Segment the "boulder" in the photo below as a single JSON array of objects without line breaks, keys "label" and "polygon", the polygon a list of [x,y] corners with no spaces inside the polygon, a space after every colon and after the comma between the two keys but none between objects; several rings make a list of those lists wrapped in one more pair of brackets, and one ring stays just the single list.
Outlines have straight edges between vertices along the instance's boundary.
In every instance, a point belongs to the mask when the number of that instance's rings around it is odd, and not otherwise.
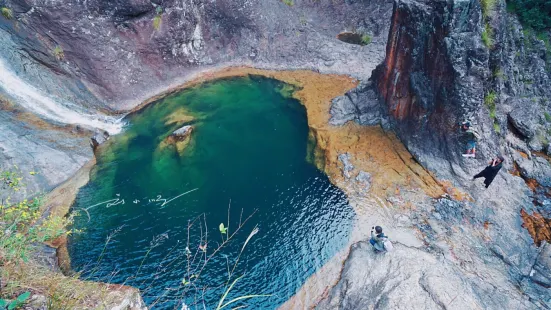
[{"label": "boulder", "polygon": [[193,127],[190,125],[186,125],[174,131],[168,138],[174,140],[174,142],[182,141],[189,137],[191,134],[193,130]]},{"label": "boulder", "polygon": [[372,178],[371,174],[367,172],[363,171],[360,171],[356,177],[355,180],[363,186],[366,191],[370,189]]},{"label": "boulder", "polygon": [[102,132],[96,131],[94,135],[95,136],[92,136],[90,140],[90,144],[93,150],[96,150],[98,146],[106,142],[110,137],[108,132],[104,131]]},{"label": "boulder", "polygon": [[537,119],[534,115],[534,111],[532,111],[529,107],[534,104],[531,101],[524,98],[518,98],[513,100],[512,105],[516,107],[508,114],[508,119],[510,123],[524,138],[531,139],[536,134],[536,130],[538,126]]},{"label": "boulder", "polygon": [[529,179],[533,179],[537,181],[541,185],[547,187],[551,187],[551,164],[545,158],[538,156],[532,156],[532,160],[519,156],[515,156],[515,161],[518,165],[520,174],[525,178]]},{"label": "boulder", "polygon": [[331,117],[329,123],[333,125],[342,125],[349,121],[353,120],[362,125],[370,126],[377,125],[382,122],[383,115],[383,110],[375,90],[371,81],[363,82],[356,88],[346,93],[345,95],[334,98],[330,110]]},{"label": "boulder", "polygon": [[191,133],[193,132],[194,127],[190,125],[186,125],[176,130],[172,133],[164,140],[160,143],[160,148],[163,149],[170,145],[173,145],[182,157],[184,150],[190,142]]},{"label": "boulder", "polygon": [[59,267],[56,248],[40,243],[36,243],[33,247],[31,256],[33,261],[42,266],[43,266],[52,271],[59,271],[60,269]]},{"label": "boulder", "polygon": [[354,167],[350,161],[351,157],[349,153],[345,153],[338,155],[339,162],[340,160],[343,165],[342,172],[343,172],[343,176],[348,179],[351,177],[350,173],[354,168]]}]

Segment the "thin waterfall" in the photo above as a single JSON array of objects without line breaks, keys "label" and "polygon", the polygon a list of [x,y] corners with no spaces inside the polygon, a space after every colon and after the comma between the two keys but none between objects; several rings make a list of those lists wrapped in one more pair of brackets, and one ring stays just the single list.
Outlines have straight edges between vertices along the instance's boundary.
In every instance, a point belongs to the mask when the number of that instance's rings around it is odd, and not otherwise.
[{"label": "thin waterfall", "polygon": [[120,118],[104,115],[99,113],[93,114],[86,112],[83,108],[71,103],[67,102],[62,103],[57,100],[46,95],[38,89],[21,79],[12,71],[8,67],[1,58],[0,61],[0,88],[16,100],[16,102],[27,110],[47,119],[61,123],[68,124],[77,124],[89,127],[105,130],[111,135],[119,133],[122,129],[123,124]]}]

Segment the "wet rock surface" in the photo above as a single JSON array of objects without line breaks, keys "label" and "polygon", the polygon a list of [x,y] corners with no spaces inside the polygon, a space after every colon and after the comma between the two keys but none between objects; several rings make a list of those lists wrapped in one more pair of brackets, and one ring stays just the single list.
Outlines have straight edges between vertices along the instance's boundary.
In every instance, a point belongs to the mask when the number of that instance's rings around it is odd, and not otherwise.
[{"label": "wet rock surface", "polygon": [[95,132],[95,133],[90,139],[90,144],[93,150],[96,150],[97,147],[105,142],[109,139],[109,133],[105,132]]}]

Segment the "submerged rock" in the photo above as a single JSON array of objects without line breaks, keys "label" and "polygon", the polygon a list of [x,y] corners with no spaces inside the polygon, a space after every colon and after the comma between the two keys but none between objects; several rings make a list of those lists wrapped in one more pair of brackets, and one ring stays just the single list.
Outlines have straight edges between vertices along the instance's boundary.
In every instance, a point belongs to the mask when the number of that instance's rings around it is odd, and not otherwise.
[{"label": "submerged rock", "polygon": [[186,125],[175,131],[168,137],[176,141],[180,141],[184,140],[189,137],[189,136],[193,130],[193,127],[189,125]]},{"label": "submerged rock", "polygon": [[184,150],[188,145],[191,139],[191,134],[193,131],[194,127],[190,125],[186,125],[176,130],[172,133],[161,143],[160,147],[161,149],[165,148],[170,145],[173,145],[182,157]]}]

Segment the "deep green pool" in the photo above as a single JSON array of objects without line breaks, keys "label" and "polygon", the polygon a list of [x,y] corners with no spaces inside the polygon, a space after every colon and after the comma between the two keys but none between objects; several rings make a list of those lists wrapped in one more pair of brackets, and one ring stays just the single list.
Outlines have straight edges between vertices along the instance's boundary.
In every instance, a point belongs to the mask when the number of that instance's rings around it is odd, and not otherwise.
[{"label": "deep green pool", "polygon": [[[204,300],[208,309],[214,309],[223,292],[227,277],[227,263],[231,267],[248,235],[257,224],[260,229],[245,249],[233,277],[244,275],[231,292],[231,297],[253,294],[269,294],[273,296],[248,300],[249,309],[274,309],[294,294],[303,282],[348,242],[354,214],[343,193],[329,182],[328,178],[307,161],[308,132],[306,112],[299,102],[288,96],[289,87],[277,81],[259,77],[248,77],[215,81],[192,88],[170,96],[128,117],[125,132],[113,138],[108,146],[97,154],[97,164],[91,174],[91,181],[80,190],[73,208],[78,214],[75,218],[74,228],[85,231],[70,238],[69,249],[73,269],[82,272],[84,278],[131,285],[141,289],[146,302],[155,309],[182,309],[182,301],[190,305]],[[202,263],[202,251],[197,251],[206,230],[208,234],[207,256],[213,252],[221,240],[219,224],[228,222],[228,206],[231,200],[230,233],[234,231],[241,219],[255,213],[233,240],[210,260],[199,277],[190,284],[184,284]],[[182,154],[171,146],[159,147],[166,136],[186,123],[195,126],[191,141]],[[183,109],[196,119],[166,125],[171,115]],[[206,220],[198,220],[191,228],[188,247],[188,223],[202,214]],[[168,200],[193,189],[198,189],[165,204]],[[188,263],[195,256],[195,263]]]}]

